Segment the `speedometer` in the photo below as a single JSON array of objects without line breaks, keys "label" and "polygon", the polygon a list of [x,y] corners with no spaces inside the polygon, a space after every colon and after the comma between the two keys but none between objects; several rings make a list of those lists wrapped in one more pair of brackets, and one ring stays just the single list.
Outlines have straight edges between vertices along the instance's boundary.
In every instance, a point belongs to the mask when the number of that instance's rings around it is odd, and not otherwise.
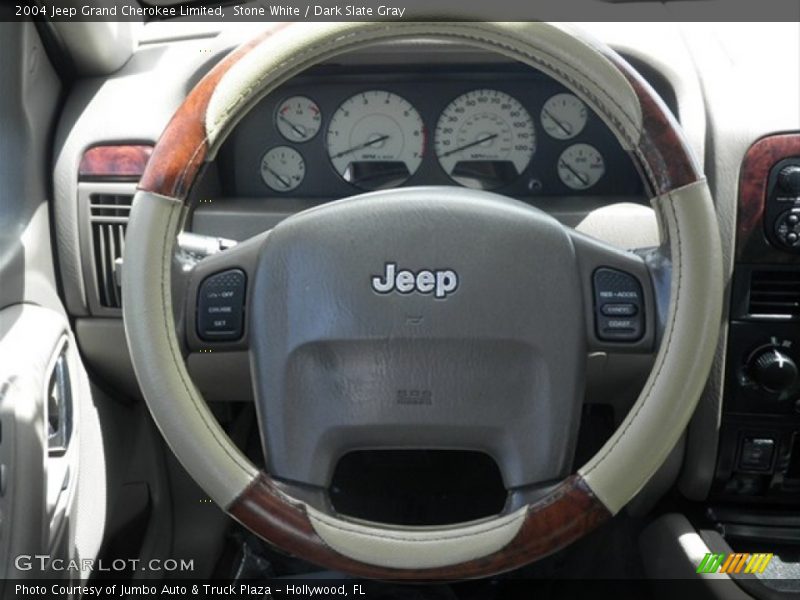
[{"label": "speedometer", "polygon": [[420,165],[425,147],[425,128],[419,113],[407,100],[391,92],[374,90],[358,94],[344,101],[331,118],[327,135],[327,147],[330,159],[337,172],[347,181],[365,189],[381,189],[401,184],[417,171]]},{"label": "speedometer", "polygon": [[446,107],[439,118],[435,133],[435,150],[441,166],[450,177],[465,186],[481,189],[497,188],[514,180],[527,168],[534,153],[536,140],[533,120],[528,112],[516,99],[501,91],[489,89],[478,89],[459,96]]}]

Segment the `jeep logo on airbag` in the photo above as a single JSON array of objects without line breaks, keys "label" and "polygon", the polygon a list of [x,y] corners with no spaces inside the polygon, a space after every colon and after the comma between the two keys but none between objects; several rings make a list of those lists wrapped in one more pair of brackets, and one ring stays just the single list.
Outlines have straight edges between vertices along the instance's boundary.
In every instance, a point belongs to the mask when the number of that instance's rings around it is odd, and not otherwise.
[{"label": "jeep logo on airbag", "polygon": [[385,274],[373,276],[371,281],[373,290],[380,294],[387,294],[395,291],[401,294],[409,294],[413,292],[424,294],[433,294],[436,299],[443,299],[458,288],[458,274],[453,270],[448,269],[442,270],[433,270],[425,269],[415,272],[406,269],[397,271],[397,263],[385,263]]}]

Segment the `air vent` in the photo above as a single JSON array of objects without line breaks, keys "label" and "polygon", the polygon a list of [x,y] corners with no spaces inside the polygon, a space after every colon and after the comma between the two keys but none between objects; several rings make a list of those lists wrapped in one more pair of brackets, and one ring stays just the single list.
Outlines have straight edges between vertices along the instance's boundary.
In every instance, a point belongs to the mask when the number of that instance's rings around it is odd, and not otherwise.
[{"label": "air vent", "polygon": [[754,270],[751,274],[748,313],[753,316],[766,315],[780,317],[800,317],[800,271],[786,270]]},{"label": "air vent", "polygon": [[96,276],[100,305],[110,308],[121,308],[121,291],[119,277],[119,267],[123,255],[126,229],[133,197],[129,195],[107,194],[91,194],[90,199],[90,216]]}]

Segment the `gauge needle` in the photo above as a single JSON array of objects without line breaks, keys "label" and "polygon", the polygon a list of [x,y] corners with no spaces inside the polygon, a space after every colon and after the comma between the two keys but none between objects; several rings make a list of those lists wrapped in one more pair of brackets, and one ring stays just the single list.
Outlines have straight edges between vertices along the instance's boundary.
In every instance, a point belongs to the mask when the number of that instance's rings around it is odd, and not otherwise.
[{"label": "gauge needle", "polygon": [[558,119],[548,110],[544,109],[543,113],[548,117],[568,136],[572,135],[572,128],[568,125]]},{"label": "gauge needle", "polygon": [[284,122],[291,127],[291,128],[297,135],[301,137],[301,138],[305,136],[305,131],[301,129],[285,117],[279,114],[279,119]]},{"label": "gauge needle", "polygon": [[271,168],[266,166],[266,170],[276,178],[284,187],[289,188],[291,184],[291,181],[278,173]]},{"label": "gauge needle", "polygon": [[589,184],[589,180],[583,175],[578,172],[574,169],[568,164],[563,160],[559,162],[561,166],[569,171],[585,186]]},{"label": "gauge needle", "polygon": [[498,137],[499,134],[491,134],[475,141],[462,146],[444,153],[440,155],[440,159],[464,150],[484,143]]},{"label": "gauge needle", "polygon": [[339,158],[348,154],[377,144],[388,139],[389,139],[390,135],[383,135],[362,144],[353,147],[343,151],[336,154],[331,157],[333,159]]}]

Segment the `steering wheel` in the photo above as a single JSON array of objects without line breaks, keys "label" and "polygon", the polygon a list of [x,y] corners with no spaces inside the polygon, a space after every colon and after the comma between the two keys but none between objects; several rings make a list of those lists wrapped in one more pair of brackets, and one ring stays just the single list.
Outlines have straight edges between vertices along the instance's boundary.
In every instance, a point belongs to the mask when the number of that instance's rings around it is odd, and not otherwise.
[{"label": "steering wheel", "polygon": [[[277,548],[328,568],[370,578],[454,579],[487,576],[525,565],[568,545],[617,513],[653,475],[684,431],[707,379],[720,326],[723,293],[720,244],[710,192],[678,125],[650,87],[611,49],[559,24],[419,23],[298,24],[271,29],[230,54],[194,87],[159,139],[136,193],[127,235],[123,292],[125,329],[137,377],[151,413],[175,455],[208,495],[234,518]],[[292,76],[324,60],[374,43],[413,38],[437,39],[488,50],[532,66],[561,82],[602,118],[638,166],[661,224],[664,259],[671,264],[668,313],[658,320],[651,262],[577,233],[535,208],[491,193],[453,187],[402,188],[346,198],[291,216],[273,229],[200,262],[188,278],[186,336],[196,340],[197,294],[213,288],[231,297],[242,338],[228,347],[249,348],[258,419],[269,472],[261,472],[239,451],[213,417],[187,372],[176,327],[171,277],[176,238],[187,213],[191,188],[233,127],[254,104]],[[498,465],[510,498],[500,516],[450,526],[404,527],[343,517],[330,507],[323,494],[339,457],[356,448],[470,448],[489,454]],[[652,348],[661,341],[645,388],[616,432],[589,462],[570,476],[582,399],[587,352]],[[600,309],[608,302],[624,302],[635,315],[620,323]]]}]

